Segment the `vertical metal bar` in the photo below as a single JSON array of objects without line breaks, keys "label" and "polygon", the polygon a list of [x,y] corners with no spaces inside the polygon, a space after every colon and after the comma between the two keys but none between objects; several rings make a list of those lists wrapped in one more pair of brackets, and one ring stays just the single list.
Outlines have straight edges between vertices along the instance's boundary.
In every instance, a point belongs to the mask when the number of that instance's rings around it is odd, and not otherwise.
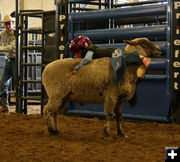
[{"label": "vertical metal bar", "polygon": [[70,3],[69,2],[70,14],[72,11],[72,5],[74,4]]},{"label": "vertical metal bar", "polygon": [[[33,34],[34,36],[33,41],[34,39],[34,41],[33,45],[36,46],[35,41],[38,41],[38,35],[40,34]],[[36,59],[37,57],[37,53],[40,51],[33,50],[32,61],[33,64],[33,56],[36,55]],[[31,89],[32,87],[32,89],[35,88],[37,90],[38,89],[37,86],[38,88],[37,84],[34,84],[34,86],[32,85]],[[37,70],[37,67],[34,67],[35,71]],[[35,64],[37,60],[34,62]],[[36,73],[35,75],[37,76]],[[42,20],[41,19],[41,21],[42,21]]]},{"label": "vertical metal bar", "polygon": [[113,6],[113,1],[115,0],[111,0],[110,4],[111,3],[110,5],[112,10]]},{"label": "vertical metal bar", "polygon": [[68,5],[67,1],[64,3],[62,3],[57,6],[57,17],[59,17],[55,20],[59,21],[55,23],[58,24],[57,30],[58,29],[56,32],[58,34],[55,34],[59,37],[57,39],[58,51],[58,58],[61,58],[61,56],[66,57],[66,46],[68,39],[67,40],[68,35],[67,37],[68,20]]},{"label": "vertical metal bar", "polygon": [[56,43],[56,56],[58,59],[59,55],[59,43],[61,35],[60,34],[60,29],[59,16],[60,8],[58,3],[57,0],[56,1],[56,5],[55,20],[55,27],[56,39],[55,37]]},{"label": "vertical metal bar", "polygon": [[[67,27],[68,31],[66,32],[70,33],[68,35],[68,42],[70,42],[73,38],[73,19],[70,17],[68,17],[68,29]],[[70,13],[74,12],[73,11],[72,9],[73,7],[73,3],[70,3]],[[67,57],[71,57],[70,56],[69,52],[67,55],[66,53]]]},{"label": "vertical metal bar", "polygon": [[[28,83],[24,83],[24,89],[22,89],[23,93],[22,91],[23,96],[27,97],[28,92],[26,91],[28,91],[27,86]],[[24,115],[25,114],[27,114],[27,100],[24,100],[23,105],[24,110],[23,108]],[[23,62],[27,63],[28,54],[28,50],[26,49],[25,48],[24,55],[24,60]],[[27,70],[27,66],[24,67],[22,65],[21,68],[24,68],[24,74],[21,75],[24,75],[24,79],[27,80],[27,74],[28,76]],[[24,43],[26,47],[28,44],[28,32],[26,32],[25,34],[24,41],[25,39]],[[25,29],[28,29],[28,16],[25,16],[25,20],[24,25]]]},{"label": "vertical metal bar", "polygon": [[[45,40],[44,33],[45,35],[44,30],[44,14],[42,14],[42,31],[41,40],[42,44],[41,51],[41,61],[43,65],[44,61],[43,63],[44,58],[44,38]],[[45,97],[45,90],[42,84],[41,85],[41,114],[43,114],[43,112],[44,100],[43,100]],[[44,66],[42,66],[41,71],[41,75],[44,69]],[[42,79],[42,76],[41,77]]]},{"label": "vertical metal bar", "polygon": [[15,72],[15,78],[14,76],[16,91],[15,95],[16,97],[16,112],[19,113],[20,113],[19,97],[19,0],[16,0],[16,10],[15,14],[16,18],[16,57],[15,62],[16,66],[14,67],[16,67]]},{"label": "vertical metal bar", "polygon": [[[109,23],[109,29],[113,28],[114,24],[114,19],[110,18],[112,19],[108,19]],[[112,9],[112,0],[108,0],[108,9]],[[109,44],[113,43],[114,41],[114,39],[109,39]]]},{"label": "vertical metal bar", "polygon": [[[33,67],[32,68],[32,72],[34,75],[33,81],[34,80],[38,80],[37,73],[36,74],[37,68],[37,66]],[[33,63],[36,63],[37,61],[37,53],[34,53],[33,56]],[[36,91],[37,91],[37,84],[36,83],[32,83],[32,89]],[[32,76],[33,78],[33,75]]]},{"label": "vertical metal bar", "polygon": [[[36,52],[37,51],[33,50],[33,54],[31,56],[31,63],[37,63],[35,62],[37,61],[33,62],[34,58],[34,55],[36,55]],[[35,41],[35,35],[38,35],[36,34],[32,34],[33,36],[33,40],[32,38],[33,42],[33,46],[36,46]],[[34,88],[37,89],[36,86],[37,88],[36,84],[32,84],[31,87],[33,90]],[[36,70],[36,67],[33,68]]]},{"label": "vertical metal bar", "polygon": [[[68,21],[69,23],[68,18],[68,13],[69,15],[68,6],[68,1],[66,1],[65,8],[66,24],[65,22],[65,24],[66,28],[65,26],[65,36],[66,48],[69,40],[68,41],[68,36],[69,32],[68,34],[68,28],[69,24]],[[67,47],[65,52],[66,54],[66,58],[67,56]]]},{"label": "vertical metal bar", "polygon": [[107,9],[107,0],[103,1],[105,2],[105,9]]},{"label": "vertical metal bar", "polygon": [[166,76],[167,76],[166,83],[166,94],[168,98],[168,100],[166,101],[170,108],[171,101],[172,97],[171,99],[170,86],[170,80],[171,80],[170,76],[170,72],[171,68],[170,69],[171,62],[170,64],[171,60],[170,58],[171,54],[171,28],[172,28],[171,24],[172,18],[171,20],[171,15],[173,11],[172,10],[172,6],[171,8],[172,3],[171,0],[168,0],[167,9],[167,24],[168,28],[167,26],[166,38],[167,42],[166,51]]},{"label": "vertical metal bar", "polygon": [[72,39],[73,41],[74,35],[74,28],[73,21],[74,21],[72,17],[69,17],[68,24],[68,41],[69,43]]},{"label": "vertical metal bar", "polygon": [[114,4],[116,4],[116,0],[112,0],[112,8],[114,8]]},{"label": "vertical metal bar", "polygon": [[23,76],[23,69],[22,65],[23,59],[23,52],[24,54],[23,47],[23,39],[24,35],[22,31],[23,31],[24,25],[24,17],[25,16],[21,15],[21,28],[20,43],[20,75],[19,80],[20,78],[19,82],[20,88],[19,90],[20,94],[19,98],[20,96],[20,113],[24,112],[23,111],[23,98],[22,100],[23,92],[23,82],[22,84]]},{"label": "vertical metal bar", "polygon": [[99,6],[98,4],[99,8],[100,10],[102,5],[101,4],[101,0],[99,0]]},{"label": "vertical metal bar", "polygon": [[167,37],[166,35],[167,39],[166,54],[167,65],[166,63],[166,75],[168,76],[167,78],[166,85],[167,89],[166,87],[167,90],[166,93],[169,94],[170,90],[170,68],[171,70],[170,65],[171,58],[170,60],[171,52],[171,27],[172,29],[171,24],[172,19],[171,21],[172,8],[172,4],[171,0],[168,0],[167,9],[167,27],[168,25],[167,30],[167,35],[166,33]]}]

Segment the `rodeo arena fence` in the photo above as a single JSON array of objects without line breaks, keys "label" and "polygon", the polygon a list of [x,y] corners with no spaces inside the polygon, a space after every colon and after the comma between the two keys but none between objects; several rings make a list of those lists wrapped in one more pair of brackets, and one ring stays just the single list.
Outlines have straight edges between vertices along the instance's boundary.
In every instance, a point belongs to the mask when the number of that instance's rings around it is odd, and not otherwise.
[{"label": "rodeo arena fence", "polygon": [[[143,81],[137,85],[137,94],[138,98],[136,106],[132,109],[126,102],[123,106],[122,113],[123,118],[148,120],[157,121],[168,122],[173,120],[180,121],[179,99],[180,83],[180,26],[180,0],[161,0],[141,2],[121,4],[116,4],[114,0],[108,1],[81,0],[55,1],[56,11],[37,11],[33,10],[23,11],[19,11],[19,1],[16,0],[16,13],[17,49],[16,59],[17,63],[16,78],[16,111],[22,113],[27,113],[28,100],[40,100],[42,110],[48,99],[42,86],[35,88],[34,93],[30,92],[27,84],[41,84],[41,74],[44,68],[48,63],[60,58],[73,57],[68,48],[68,43],[74,38],[80,35],[86,35],[98,46],[106,47],[123,48],[127,45],[123,43],[123,40],[129,40],[140,37],[145,37],[151,40],[161,48],[162,52],[161,57],[153,58]],[[88,116],[104,116],[104,104],[88,104],[81,107],[75,103],[69,102],[67,110],[67,114],[76,114]],[[30,28],[28,24],[28,19],[32,17],[40,18],[42,22],[42,28],[38,29]],[[30,72],[34,66],[39,67],[38,78],[33,79],[28,77]],[[33,43],[28,40],[28,34],[40,35],[40,43]],[[39,60],[35,62],[30,59],[30,54],[33,50],[34,54],[38,53]],[[40,96],[35,95],[38,91]]]}]

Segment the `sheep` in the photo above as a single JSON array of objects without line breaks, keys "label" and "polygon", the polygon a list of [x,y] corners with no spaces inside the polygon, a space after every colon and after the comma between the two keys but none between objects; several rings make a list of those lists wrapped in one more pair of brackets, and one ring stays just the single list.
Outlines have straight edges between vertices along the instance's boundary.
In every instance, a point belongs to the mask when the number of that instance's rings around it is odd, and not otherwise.
[{"label": "sheep", "polygon": [[[121,120],[121,113],[122,105],[124,101],[128,101],[132,99],[135,93],[136,89],[136,84],[139,77],[144,78],[145,72],[140,76],[135,75],[138,68],[145,68],[143,64],[141,65],[128,65],[126,71],[125,79],[123,83],[119,85],[115,85],[113,81],[113,69],[110,63],[110,58],[104,57],[105,58],[96,59],[92,61],[81,69],[78,74],[72,76],[72,71],[75,66],[78,65],[81,59],[75,58],[69,58],[58,60],[48,64],[45,68],[42,75],[42,82],[49,98],[47,103],[44,108],[44,113],[49,133],[54,135],[59,133],[57,127],[57,116],[67,105],[68,101],[79,103],[80,105],[87,104],[93,104],[104,103],[104,111],[106,115],[106,122],[104,126],[104,132],[105,136],[110,136],[110,123],[113,118],[114,113],[116,117],[117,127],[117,132],[118,136],[124,137],[125,136],[122,129]],[[129,44],[125,48],[125,53],[136,51],[140,54],[145,56],[160,55],[161,53],[160,48],[154,44],[146,38],[137,38],[131,41],[124,41]]]}]

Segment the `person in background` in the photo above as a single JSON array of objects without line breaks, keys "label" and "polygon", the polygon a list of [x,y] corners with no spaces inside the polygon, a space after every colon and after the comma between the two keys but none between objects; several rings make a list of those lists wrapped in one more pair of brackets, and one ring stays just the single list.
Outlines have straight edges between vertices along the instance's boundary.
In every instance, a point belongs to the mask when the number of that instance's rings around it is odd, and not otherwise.
[{"label": "person in background", "polygon": [[9,107],[8,100],[8,89],[10,81],[14,75],[15,73],[15,58],[16,54],[15,49],[16,45],[16,41],[14,33],[14,29],[12,27],[12,22],[13,22],[10,16],[9,15],[5,15],[2,21],[0,22],[4,24],[5,30],[1,31],[0,34],[0,52],[4,53],[5,55],[5,62],[0,80],[0,112],[8,112],[8,105]]},{"label": "person in background", "polygon": [[[83,58],[83,60],[76,66],[72,72],[72,74],[77,74],[80,69],[81,68],[87,64],[93,59],[95,59],[103,57],[114,57],[123,55],[123,51],[119,49],[111,48],[98,47],[92,44],[91,40],[86,36],[78,36],[70,42],[69,47],[70,51],[74,54],[74,57],[79,58]],[[134,52],[127,55],[124,55],[125,61],[127,65],[131,64],[144,64],[145,66],[145,68],[147,68],[151,62],[151,59],[148,58],[143,56],[138,56],[140,55],[136,52]],[[123,70],[125,70],[124,68]]]}]

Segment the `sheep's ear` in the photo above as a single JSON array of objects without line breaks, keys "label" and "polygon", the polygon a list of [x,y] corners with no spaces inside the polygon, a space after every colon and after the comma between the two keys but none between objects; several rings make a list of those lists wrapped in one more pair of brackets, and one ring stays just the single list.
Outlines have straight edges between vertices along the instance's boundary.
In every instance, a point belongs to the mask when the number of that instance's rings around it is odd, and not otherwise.
[{"label": "sheep's ear", "polygon": [[146,49],[151,50],[151,51],[156,49],[157,50],[158,50],[160,54],[161,52],[160,48],[149,40],[150,39],[145,38],[140,40],[139,41],[138,46],[139,44],[142,48]]},{"label": "sheep's ear", "polygon": [[149,39],[145,38],[142,39],[138,41],[140,42],[138,43],[140,46],[147,47],[151,48],[155,46],[154,45]]},{"label": "sheep's ear", "polygon": [[140,40],[138,44],[143,48],[147,50],[149,50],[151,55],[150,56],[152,57],[157,55],[157,56],[161,55],[161,49],[158,47],[160,46],[158,46],[149,40],[150,39],[145,38],[141,40]]},{"label": "sheep's ear", "polygon": [[137,70],[136,73],[138,78],[144,78],[145,76],[145,74],[146,70],[144,65],[140,65]]},{"label": "sheep's ear", "polygon": [[123,40],[123,42],[131,45],[136,46],[137,44],[137,42],[130,40]]}]

